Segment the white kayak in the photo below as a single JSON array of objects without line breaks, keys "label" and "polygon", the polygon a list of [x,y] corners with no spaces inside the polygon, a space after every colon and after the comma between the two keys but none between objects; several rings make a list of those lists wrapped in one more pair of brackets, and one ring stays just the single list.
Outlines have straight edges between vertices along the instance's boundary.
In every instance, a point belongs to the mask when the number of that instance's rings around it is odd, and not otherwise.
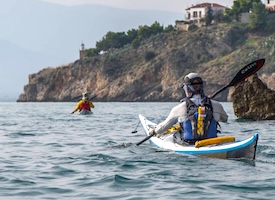
[{"label": "white kayak", "polygon": [[88,115],[93,114],[93,112],[89,110],[82,109],[81,112],[80,110],[78,114],[81,115]]},{"label": "white kayak", "polygon": [[[179,134],[177,130],[173,130],[166,134],[151,137],[149,134],[151,128],[156,126],[156,123],[152,122],[140,114],[139,117],[140,121],[145,131],[147,138],[150,142],[152,144],[161,149],[164,149],[176,152],[176,153],[194,155],[211,157],[225,159],[246,158],[244,159],[254,160],[255,158],[258,138],[258,134],[256,133],[248,139],[236,141],[233,136],[227,136],[215,138],[207,139],[199,141],[194,145],[185,144],[178,144],[175,140],[174,134]],[[138,145],[144,142],[146,139],[137,144]],[[234,138],[234,141],[231,139]]]}]

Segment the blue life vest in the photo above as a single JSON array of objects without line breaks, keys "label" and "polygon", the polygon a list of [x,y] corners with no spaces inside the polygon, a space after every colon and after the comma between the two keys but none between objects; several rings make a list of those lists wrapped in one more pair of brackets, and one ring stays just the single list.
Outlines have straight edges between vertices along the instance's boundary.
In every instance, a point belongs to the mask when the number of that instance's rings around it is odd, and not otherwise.
[{"label": "blue life vest", "polygon": [[[198,106],[188,98],[185,99],[187,108],[187,118],[181,125],[183,129],[183,139],[186,141],[190,142],[194,142],[198,140],[217,137],[217,132],[218,132],[217,128],[218,122],[214,119],[213,114],[213,109],[211,101],[209,98],[205,97],[202,102],[202,105],[198,105]],[[203,106],[205,110],[204,114],[203,125],[203,132],[202,134],[198,134],[197,129],[199,128],[197,127],[198,121],[198,108],[199,106]]]}]

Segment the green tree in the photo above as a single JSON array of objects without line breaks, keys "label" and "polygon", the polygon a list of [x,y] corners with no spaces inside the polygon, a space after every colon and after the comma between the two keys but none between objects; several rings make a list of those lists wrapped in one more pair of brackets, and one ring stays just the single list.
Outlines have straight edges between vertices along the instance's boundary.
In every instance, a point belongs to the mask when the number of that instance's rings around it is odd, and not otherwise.
[{"label": "green tree", "polygon": [[117,33],[109,31],[102,40],[96,43],[96,45],[97,49],[102,50],[107,50],[111,48],[119,48],[123,46],[128,43],[128,39],[126,34],[124,33],[126,32],[119,32]]},{"label": "green tree", "polygon": [[269,14],[267,17],[267,21],[266,24],[267,22],[265,29],[265,30],[269,31],[273,31],[274,33],[275,29],[275,15],[273,14]]},{"label": "green tree", "polygon": [[226,15],[222,15],[220,19],[220,22],[224,23],[228,23],[232,22],[232,18],[230,16]]},{"label": "green tree", "polygon": [[222,10],[218,10],[220,11],[215,12],[213,16],[213,20],[217,23],[221,23],[223,20],[224,14]]},{"label": "green tree", "polygon": [[212,22],[213,18],[213,9],[209,6],[207,9],[206,15],[205,18],[205,22],[206,26],[210,26]]},{"label": "green tree", "polygon": [[254,2],[252,8],[250,18],[249,27],[252,28],[264,28],[267,24],[267,20],[268,12],[265,8],[265,5],[263,3],[259,2]]},{"label": "green tree", "polygon": [[128,39],[128,43],[130,43],[138,37],[138,31],[135,29],[130,29],[132,30],[128,30],[127,33]]},{"label": "green tree", "polygon": [[235,0],[233,3],[233,7],[232,5],[231,9],[226,9],[226,14],[231,17],[232,17],[233,20],[239,21],[241,13],[247,13],[251,11],[252,11],[253,3],[261,3],[261,0]]},{"label": "green tree", "polygon": [[91,49],[87,49],[85,52],[85,55],[88,57],[92,57],[98,55],[99,53],[98,49],[96,48],[89,48]]},{"label": "green tree", "polygon": [[[89,52],[89,55],[93,55],[98,51],[100,52],[101,50],[105,51],[111,48],[120,48],[127,44],[132,44],[132,46],[137,47],[141,40],[147,38],[151,37],[152,35],[156,35],[160,33],[164,32],[164,27],[157,22],[155,22],[150,26],[139,26],[138,30],[132,29],[128,31],[127,30],[127,34],[124,32],[117,32],[117,33],[109,31],[102,39],[101,41],[96,42],[96,51],[92,50],[94,51]],[[168,30],[172,29],[170,26],[169,29],[166,30]]]},{"label": "green tree", "polygon": [[164,32],[168,33],[169,32],[173,32],[175,30],[174,26],[170,25],[168,25],[164,30]]},{"label": "green tree", "polygon": [[152,36],[153,35],[157,35],[158,33],[162,33],[164,30],[163,26],[161,26],[158,22],[154,22],[150,27],[146,25],[144,26],[139,26],[138,33],[138,37],[142,39],[148,38]]},{"label": "green tree", "polygon": [[156,55],[154,52],[150,51],[148,52],[146,52],[145,55],[145,60],[148,61],[154,58]]},{"label": "green tree", "polygon": [[241,13],[240,2],[236,0],[236,1],[233,2],[233,5],[230,10],[228,7],[225,11],[227,13],[225,14],[229,16],[234,20],[239,21],[240,13]]},{"label": "green tree", "polygon": [[138,31],[138,37],[141,38],[149,38],[151,36],[151,32],[149,31],[151,31],[149,27],[150,26],[144,25],[146,26],[139,26]]},{"label": "green tree", "polygon": [[162,25],[161,26],[158,22],[154,22],[151,26],[150,28],[151,30],[151,35],[157,35],[158,33],[162,33],[164,29]]}]

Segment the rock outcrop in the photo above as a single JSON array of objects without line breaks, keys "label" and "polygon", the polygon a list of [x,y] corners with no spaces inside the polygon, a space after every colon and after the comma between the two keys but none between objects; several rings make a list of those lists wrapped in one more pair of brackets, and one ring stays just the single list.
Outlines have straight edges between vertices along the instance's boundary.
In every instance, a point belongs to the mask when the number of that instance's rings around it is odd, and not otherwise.
[{"label": "rock outcrop", "polygon": [[275,91],[270,90],[258,77],[257,74],[255,74],[233,88],[232,95],[233,107],[235,115],[239,118],[257,120],[275,120]]}]

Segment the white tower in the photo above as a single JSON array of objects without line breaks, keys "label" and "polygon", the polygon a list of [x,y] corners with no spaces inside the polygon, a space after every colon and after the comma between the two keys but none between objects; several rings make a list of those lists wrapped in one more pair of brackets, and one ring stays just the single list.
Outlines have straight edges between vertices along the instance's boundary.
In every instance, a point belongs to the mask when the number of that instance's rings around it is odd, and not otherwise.
[{"label": "white tower", "polygon": [[85,45],[82,43],[80,47],[79,54],[79,58],[80,60],[84,59],[85,55]]}]

